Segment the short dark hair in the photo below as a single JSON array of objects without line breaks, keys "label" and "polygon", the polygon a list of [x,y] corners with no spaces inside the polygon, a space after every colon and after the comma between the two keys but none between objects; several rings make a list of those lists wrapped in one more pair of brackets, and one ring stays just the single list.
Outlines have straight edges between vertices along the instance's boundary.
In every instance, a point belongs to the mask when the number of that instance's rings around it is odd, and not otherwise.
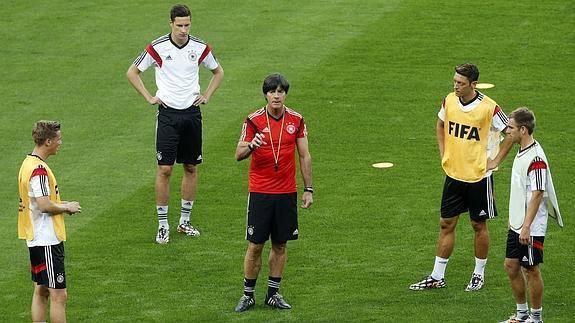
[{"label": "short dark hair", "polygon": [[533,132],[536,124],[536,120],[533,112],[526,107],[520,107],[515,110],[509,114],[509,119],[514,119],[515,123],[520,127],[523,126],[527,129],[530,136]]},{"label": "short dark hair", "polygon": [[175,19],[177,17],[191,17],[191,12],[188,6],[182,4],[178,4],[173,6],[170,12],[170,18],[173,23]]},{"label": "short dark hair", "polygon": [[456,73],[464,76],[471,82],[478,81],[479,77],[479,70],[477,66],[471,63],[465,63],[455,67],[455,71]]},{"label": "short dark hair", "polygon": [[40,120],[35,123],[32,132],[32,136],[35,144],[39,146],[44,144],[48,139],[52,139],[57,137],[57,133],[60,129],[61,126],[59,122],[55,121]]},{"label": "short dark hair", "polygon": [[268,93],[270,91],[272,91],[278,88],[282,89],[287,94],[289,90],[289,84],[287,80],[283,75],[276,73],[274,74],[269,75],[264,79],[262,88],[264,95]]}]

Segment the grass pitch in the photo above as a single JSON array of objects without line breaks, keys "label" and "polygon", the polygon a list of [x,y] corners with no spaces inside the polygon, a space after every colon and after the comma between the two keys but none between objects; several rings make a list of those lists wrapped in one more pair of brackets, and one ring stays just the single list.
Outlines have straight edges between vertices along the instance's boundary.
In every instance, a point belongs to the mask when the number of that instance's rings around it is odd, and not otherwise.
[{"label": "grass pitch", "polygon": [[[32,150],[31,126],[37,119],[56,119],[62,121],[64,141],[60,154],[48,160],[58,179],[63,199],[81,201],[84,213],[67,218],[68,317],[71,322],[184,321],[278,321],[495,322],[508,316],[515,308],[503,266],[505,244],[509,176],[514,149],[494,178],[500,217],[490,222],[491,246],[484,289],[474,294],[463,291],[473,269],[472,233],[467,215],[460,218],[456,247],[446,273],[447,288],[440,291],[410,292],[407,286],[432,271],[443,177],[435,141],[435,124],[441,99],[450,91],[454,65],[467,61],[475,62],[481,70],[480,81],[498,85],[486,91],[508,113],[520,105],[534,109],[538,122],[535,135],[548,154],[566,227],[549,226],[543,272],[545,284],[544,319],[551,323],[571,320],[575,297],[571,275],[575,268],[573,211],[573,136],[570,106],[574,47],[572,27],[575,9],[572,1],[549,0],[537,3],[485,1],[470,6],[450,1],[269,1],[197,1],[192,4],[192,34],[208,41],[225,70],[225,80],[209,104],[204,107],[204,158],[192,221],[203,233],[195,240],[172,233],[170,245],[154,245],[156,223],[153,188],[155,172],[154,132],[155,110],[136,94],[125,78],[125,70],[151,40],[169,31],[168,3],[100,1],[27,3],[12,0],[4,1],[0,32],[5,45],[0,50],[3,63],[0,80],[4,100],[0,187],[0,233],[5,251],[0,254],[0,322],[28,322],[32,286],[25,243],[16,239],[17,189],[16,177],[23,157]],[[315,205],[300,213],[300,241],[289,243],[289,256],[281,291],[294,308],[289,311],[270,311],[262,305],[266,287],[267,265],[262,269],[256,291],[256,310],[240,314],[232,312],[242,292],[245,211],[248,162],[234,161],[235,148],[244,118],[265,103],[261,91],[262,79],[271,72],[282,72],[292,84],[287,104],[303,114],[308,124],[314,171]],[[178,217],[180,168],[173,175],[170,221],[174,230]],[[391,161],[396,166],[383,170],[370,167],[372,162]],[[152,70],[143,75],[149,88],[154,89]]]}]

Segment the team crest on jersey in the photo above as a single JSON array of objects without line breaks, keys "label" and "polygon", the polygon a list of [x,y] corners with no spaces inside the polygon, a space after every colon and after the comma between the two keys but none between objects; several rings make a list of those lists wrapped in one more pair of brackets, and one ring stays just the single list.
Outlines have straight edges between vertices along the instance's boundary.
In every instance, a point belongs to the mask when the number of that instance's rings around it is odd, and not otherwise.
[{"label": "team crest on jersey", "polygon": [[156,157],[158,161],[162,160],[162,154],[159,150],[156,155]]},{"label": "team crest on jersey", "polygon": [[192,49],[188,54],[188,58],[192,61],[196,61],[197,59],[197,55]]},{"label": "team crest on jersey", "polygon": [[296,129],[296,127],[292,124],[291,123],[286,126],[286,130],[290,135],[295,133]]}]

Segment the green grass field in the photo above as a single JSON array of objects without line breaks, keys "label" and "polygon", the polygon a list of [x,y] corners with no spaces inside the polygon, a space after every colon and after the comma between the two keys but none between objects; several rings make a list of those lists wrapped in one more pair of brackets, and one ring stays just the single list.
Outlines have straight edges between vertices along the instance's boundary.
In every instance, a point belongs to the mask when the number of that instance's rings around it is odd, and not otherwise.
[{"label": "green grass field", "polygon": [[[47,160],[58,178],[62,199],[80,201],[84,209],[80,215],[67,217],[66,267],[68,278],[68,318],[70,322],[297,321],[472,322],[497,322],[515,310],[504,266],[509,177],[515,147],[496,175],[496,195],[500,216],[490,223],[491,245],[484,289],[474,294],[463,291],[473,269],[472,231],[467,214],[461,217],[455,249],[446,272],[447,289],[427,292],[410,292],[407,286],[432,271],[443,180],[435,137],[436,114],[443,97],[452,89],[453,66],[468,60],[479,65],[482,81],[497,84],[486,92],[508,113],[520,105],[533,108],[539,121],[535,134],[548,155],[566,227],[561,230],[554,222],[549,225],[542,271],[545,283],[544,314],[545,322],[572,322],[575,299],[573,272],[575,268],[574,175],[572,96],[575,44],[573,29],[575,2],[570,0],[461,2],[424,0],[192,1],[192,34],[209,42],[227,74],[221,87],[204,110],[204,156],[193,220],[203,236],[193,239],[172,233],[170,244],[161,247],[153,242],[157,225],[154,204],[155,153],[154,144],[155,107],[148,106],[125,79],[126,69],[151,40],[169,31],[168,12],[173,3],[142,1],[4,1],[2,6],[0,86],[3,98],[0,166],[0,234],[4,252],[0,253],[0,322],[29,322],[32,287],[26,243],[17,239],[17,174],[24,156],[32,150],[31,125],[38,119],[57,119],[63,123],[63,144],[59,154]],[[300,240],[289,244],[289,259],[280,291],[293,306],[291,311],[273,311],[262,306],[267,280],[267,263],[261,272],[256,291],[256,310],[239,314],[232,311],[242,293],[245,212],[248,161],[237,163],[233,156],[244,118],[252,111],[264,105],[260,84],[267,73],[282,72],[292,84],[287,104],[303,114],[308,125],[314,172],[314,208],[300,212]],[[180,167],[173,174],[170,219],[173,229],[178,219]],[[385,170],[373,169],[371,163],[390,161],[396,166]],[[152,70],[143,75],[149,89],[155,89]],[[205,88],[210,72],[202,73]]]}]

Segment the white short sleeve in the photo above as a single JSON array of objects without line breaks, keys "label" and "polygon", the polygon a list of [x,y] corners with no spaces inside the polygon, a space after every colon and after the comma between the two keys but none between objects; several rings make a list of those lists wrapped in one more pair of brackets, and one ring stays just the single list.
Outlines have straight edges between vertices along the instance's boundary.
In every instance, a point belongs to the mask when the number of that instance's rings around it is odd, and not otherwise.
[{"label": "white short sleeve", "polygon": [[505,114],[499,107],[500,106],[496,106],[492,120],[492,126],[496,129],[500,131],[504,131],[506,127],[507,127],[509,122],[508,118]]},{"label": "white short sleeve", "polygon": [[152,56],[145,50],[144,50],[139,57],[135,60],[133,64],[137,67],[140,72],[144,72],[146,70],[151,66],[156,64],[156,63]]},{"label": "white short sleeve", "polygon": [[202,65],[209,69],[209,70],[213,70],[217,68],[219,65],[217,61],[213,55],[211,51],[207,54],[207,55],[202,62]]},{"label": "white short sleeve", "polygon": [[50,189],[48,180],[48,176],[44,175],[37,175],[32,177],[30,181],[30,185],[29,196],[32,197],[36,198],[40,197],[49,196],[50,194]]}]

